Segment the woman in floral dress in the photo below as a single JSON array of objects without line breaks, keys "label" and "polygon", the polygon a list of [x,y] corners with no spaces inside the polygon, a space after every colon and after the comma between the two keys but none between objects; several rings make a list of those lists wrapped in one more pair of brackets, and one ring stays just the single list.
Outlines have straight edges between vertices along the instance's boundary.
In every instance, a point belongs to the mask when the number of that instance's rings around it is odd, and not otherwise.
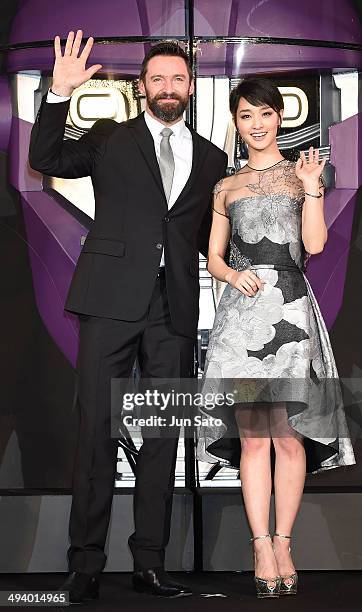
[{"label": "woman in floral dress", "polygon": [[[247,164],[235,174],[220,181],[214,189],[213,220],[209,247],[208,270],[214,278],[227,283],[218,307],[207,353],[204,377],[204,390],[216,391],[230,380],[238,400],[234,410],[224,406],[216,416],[222,416],[222,427],[202,426],[199,439],[199,458],[239,468],[245,507],[253,536],[256,588],[258,597],[276,597],[280,594],[296,594],[297,576],[290,553],[290,535],[300,505],[306,473],[355,463],[344,412],[337,370],[327,330],[313,292],[303,272],[305,257],[322,252],[328,236],[323,212],[324,189],[321,177],[325,162],[319,160],[319,152],[311,147],[307,156],[303,152],[296,163],[283,159],[275,139],[283,116],[283,99],[277,87],[268,80],[258,78],[243,80],[231,93],[230,108],[240,137],[248,147],[249,156]],[[273,538],[268,534],[272,479],[270,455],[271,443],[275,450],[274,482],[276,527]],[[230,249],[228,264],[224,261],[228,245]]]}]

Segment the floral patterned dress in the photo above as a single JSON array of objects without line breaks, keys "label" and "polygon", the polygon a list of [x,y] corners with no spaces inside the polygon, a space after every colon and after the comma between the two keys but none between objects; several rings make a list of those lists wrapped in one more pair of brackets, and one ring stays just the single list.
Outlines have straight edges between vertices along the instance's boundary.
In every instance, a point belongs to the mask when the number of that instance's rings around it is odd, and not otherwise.
[{"label": "floral patterned dress", "polygon": [[[254,297],[247,297],[230,285],[226,286],[218,306],[207,352],[203,383],[203,392],[233,391],[239,405],[268,405],[282,402],[287,411],[288,424],[303,437],[307,455],[307,468],[309,472],[355,463],[343,406],[338,374],[327,330],[311,287],[303,272],[306,253],[301,238],[301,223],[304,194],[302,183],[295,175],[295,162],[283,160],[269,169],[247,173],[249,183],[235,190],[235,199],[229,194],[222,213],[229,217],[231,231],[229,266],[238,271],[250,269],[266,284]],[[238,468],[240,459],[240,443],[233,409],[225,405],[208,414],[221,419],[222,425],[205,424],[199,430],[198,458]],[[217,194],[225,189],[225,181],[220,181],[213,191]]]}]

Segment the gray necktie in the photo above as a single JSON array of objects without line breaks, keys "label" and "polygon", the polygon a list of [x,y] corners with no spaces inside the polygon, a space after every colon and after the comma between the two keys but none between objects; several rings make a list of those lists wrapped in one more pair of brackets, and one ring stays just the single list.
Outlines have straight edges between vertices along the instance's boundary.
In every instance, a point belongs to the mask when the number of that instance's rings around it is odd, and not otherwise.
[{"label": "gray necktie", "polygon": [[175,166],[173,154],[172,149],[170,143],[170,137],[174,132],[169,128],[164,128],[160,133],[162,137],[160,145],[160,155],[159,164],[165,195],[168,203],[170,196],[171,192]]}]

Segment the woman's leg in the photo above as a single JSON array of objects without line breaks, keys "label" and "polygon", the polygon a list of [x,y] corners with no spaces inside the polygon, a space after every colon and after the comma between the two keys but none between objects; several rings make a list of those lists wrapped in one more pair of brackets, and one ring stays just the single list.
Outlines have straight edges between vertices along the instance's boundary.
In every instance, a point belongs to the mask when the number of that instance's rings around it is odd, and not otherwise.
[{"label": "woman's leg", "polygon": [[[291,535],[292,528],[299,508],[303,492],[306,472],[306,458],[302,437],[290,427],[287,421],[287,413],[284,405],[272,408],[270,416],[271,433],[276,455],[274,479],[276,526],[276,533],[284,535]],[[274,541],[275,555],[277,560],[280,576],[291,574],[295,571],[289,550],[290,540],[275,536]]]},{"label": "woman's leg", "polygon": [[[241,408],[236,411],[236,420],[238,425],[241,443],[240,478],[246,512],[252,533],[254,537],[268,534],[271,491],[271,478],[270,447],[271,443],[269,423],[269,411],[265,409],[254,408]],[[276,562],[270,538],[254,540],[255,562],[255,575],[264,578],[272,578],[278,575]]]}]

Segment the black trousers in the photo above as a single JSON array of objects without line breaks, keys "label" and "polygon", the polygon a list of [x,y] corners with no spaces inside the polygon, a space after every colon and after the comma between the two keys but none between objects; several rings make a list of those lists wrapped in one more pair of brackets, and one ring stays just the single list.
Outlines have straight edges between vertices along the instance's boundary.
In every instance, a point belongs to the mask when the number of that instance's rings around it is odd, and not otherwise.
[{"label": "black trousers", "polygon": [[[192,376],[193,360],[193,339],[176,334],[171,324],[164,276],[160,275],[157,280],[146,316],[137,322],[130,322],[80,315],[80,340],[78,358],[78,390],[77,399],[80,410],[80,428],[73,482],[73,495],[69,531],[71,543],[68,553],[70,570],[93,574],[101,572],[106,562],[104,550],[109,523],[113,494],[116,466],[117,440],[111,438],[111,377],[128,377],[131,373],[134,362],[137,356],[142,377],[178,378]],[[135,532],[130,536],[129,543],[134,559],[135,570],[163,566],[165,549],[169,539],[177,446],[177,438],[145,438],[138,456],[134,503]]]}]

